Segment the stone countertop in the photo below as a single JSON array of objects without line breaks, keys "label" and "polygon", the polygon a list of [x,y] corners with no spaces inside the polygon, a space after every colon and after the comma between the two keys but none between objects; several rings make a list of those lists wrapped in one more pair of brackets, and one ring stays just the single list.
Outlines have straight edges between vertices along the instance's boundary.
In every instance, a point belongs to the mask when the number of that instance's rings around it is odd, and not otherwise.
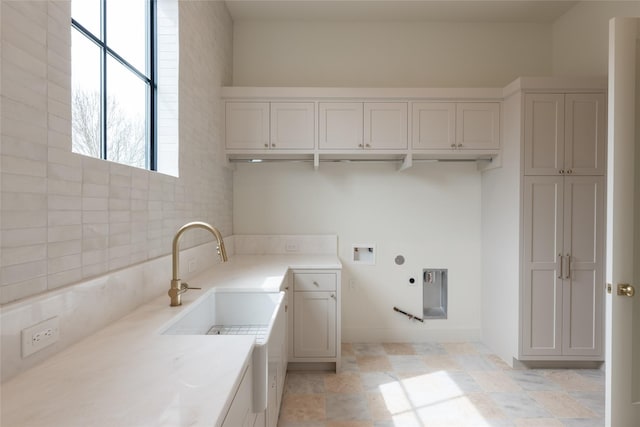
[{"label": "stone countertop", "polygon": [[39,365],[3,383],[1,389],[0,425],[16,427],[57,426],[172,426],[221,425],[251,354],[255,338],[248,336],[197,336],[161,335],[159,331],[212,287],[272,291],[281,290],[288,269],[338,269],[342,266],[337,256],[317,255],[241,255],[230,258],[229,263],[219,264],[188,281],[190,285],[202,287],[203,291],[191,290],[183,295],[183,306],[170,308],[167,295],[156,298],[98,332],[55,355]]}]

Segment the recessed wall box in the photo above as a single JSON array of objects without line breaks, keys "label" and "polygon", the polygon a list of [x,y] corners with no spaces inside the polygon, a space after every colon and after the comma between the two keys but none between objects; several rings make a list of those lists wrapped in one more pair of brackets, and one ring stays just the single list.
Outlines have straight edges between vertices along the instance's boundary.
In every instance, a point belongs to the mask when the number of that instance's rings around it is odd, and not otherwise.
[{"label": "recessed wall box", "polygon": [[447,284],[448,269],[423,269],[423,319],[447,319],[448,292],[448,282]]},{"label": "recessed wall box", "polygon": [[375,264],[375,245],[369,244],[362,244],[360,245],[353,245],[352,257],[352,261],[355,263],[372,265]]}]

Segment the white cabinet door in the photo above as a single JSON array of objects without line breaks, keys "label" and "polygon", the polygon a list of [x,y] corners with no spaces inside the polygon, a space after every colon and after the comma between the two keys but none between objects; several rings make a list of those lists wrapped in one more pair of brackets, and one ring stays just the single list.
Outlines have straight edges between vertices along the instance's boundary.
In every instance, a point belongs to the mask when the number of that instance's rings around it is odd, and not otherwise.
[{"label": "white cabinet door", "polygon": [[606,147],[606,126],[607,116],[605,94],[566,94],[565,99],[565,124],[564,169],[569,173],[575,175],[604,175],[606,161],[605,157]]},{"label": "white cabinet door", "polygon": [[567,177],[555,176],[525,176],[524,181],[523,254],[523,282],[521,300],[521,356],[556,356],[560,358],[587,357],[597,361],[603,354],[604,289],[603,256],[604,222],[604,177],[578,176]]},{"label": "white cabinet door", "polygon": [[407,149],[407,134],[408,130],[407,103],[379,102],[366,102],[364,105],[364,148],[376,150],[401,149]]},{"label": "white cabinet door", "polygon": [[315,118],[314,103],[280,102],[272,102],[270,105],[270,148],[275,149],[293,150],[298,149],[310,150],[314,148]]},{"label": "white cabinet door", "polygon": [[564,133],[565,121],[564,94],[526,94],[525,99],[525,126],[524,143],[525,175],[557,175],[564,170]]},{"label": "white cabinet door", "polygon": [[298,358],[331,357],[336,357],[336,291],[328,292],[294,292],[294,357]]},{"label": "white cabinet door", "polygon": [[604,218],[604,177],[575,176],[564,178],[564,240],[563,305],[563,355],[580,356],[603,356],[603,327],[604,281],[603,258]]},{"label": "white cabinet door", "polygon": [[451,149],[455,148],[455,127],[456,103],[434,102],[416,102],[412,104],[412,148],[429,150],[438,149]]},{"label": "white cabinet door", "polygon": [[265,102],[226,102],[226,148],[240,150],[265,150],[269,148],[269,103]]},{"label": "white cabinet door", "polygon": [[238,388],[236,392],[221,427],[253,427],[256,420],[256,415],[252,411],[252,368],[251,363],[249,363]]},{"label": "white cabinet door", "polygon": [[521,300],[521,354],[525,356],[562,355],[562,276],[563,258],[562,233],[563,211],[563,177],[553,177],[525,177],[524,183],[523,254],[523,276]]},{"label": "white cabinet door", "polygon": [[327,150],[357,150],[363,148],[363,102],[345,102],[325,103],[319,103],[319,148]]},{"label": "white cabinet door", "polygon": [[464,150],[498,150],[500,147],[500,105],[497,103],[456,103],[456,148]]}]

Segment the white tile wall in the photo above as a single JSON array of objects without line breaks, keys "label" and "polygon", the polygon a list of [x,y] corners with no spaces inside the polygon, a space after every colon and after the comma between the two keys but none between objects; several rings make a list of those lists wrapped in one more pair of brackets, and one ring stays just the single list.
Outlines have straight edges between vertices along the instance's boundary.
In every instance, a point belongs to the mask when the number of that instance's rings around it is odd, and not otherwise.
[{"label": "white tile wall", "polygon": [[[168,254],[175,231],[187,221],[202,220],[215,224],[225,236],[232,233],[232,175],[225,165],[223,150],[223,110],[219,95],[220,86],[231,84],[232,50],[232,22],[223,2],[178,1],[173,9],[179,17],[178,48],[180,54],[177,95],[166,107],[176,106],[179,126],[166,130],[179,144],[180,178],[110,163],[71,153],[70,4],[69,0],[53,1],[3,0],[0,4],[1,81],[0,214],[0,305],[35,295]],[[182,246],[188,248],[211,240],[207,233],[193,233],[185,237]],[[176,43],[175,36],[167,41]]]}]

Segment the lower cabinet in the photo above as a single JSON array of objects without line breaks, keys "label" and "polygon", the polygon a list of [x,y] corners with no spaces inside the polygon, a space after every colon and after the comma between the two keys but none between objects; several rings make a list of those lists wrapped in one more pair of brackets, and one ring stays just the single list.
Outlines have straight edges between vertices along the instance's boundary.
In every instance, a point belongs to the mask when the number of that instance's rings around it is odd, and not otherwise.
[{"label": "lower cabinet", "polygon": [[254,427],[257,419],[257,414],[252,412],[252,397],[253,393],[252,386],[252,367],[249,362],[243,375],[242,379],[223,422],[221,427]]},{"label": "lower cabinet", "polygon": [[290,362],[334,362],[338,371],[340,355],[340,270],[294,270],[293,275],[293,297],[292,314],[290,314]]}]

